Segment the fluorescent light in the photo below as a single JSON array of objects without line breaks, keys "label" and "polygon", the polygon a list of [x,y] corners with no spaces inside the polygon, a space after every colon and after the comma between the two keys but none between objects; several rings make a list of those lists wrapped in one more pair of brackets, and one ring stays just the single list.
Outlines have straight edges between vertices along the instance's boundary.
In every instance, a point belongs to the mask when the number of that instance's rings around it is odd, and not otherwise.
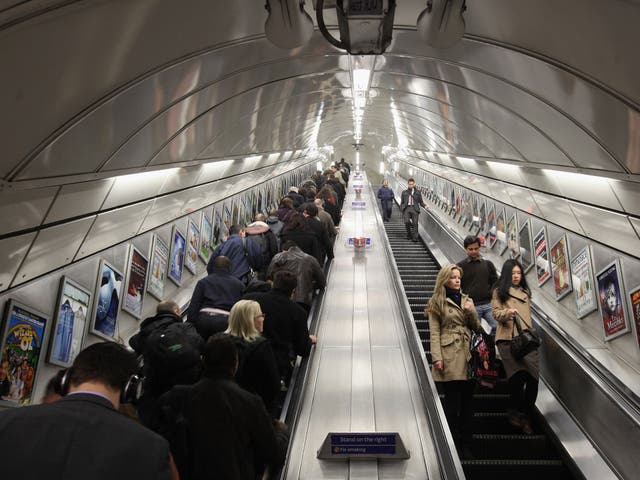
[{"label": "fluorescent light", "polygon": [[354,105],[356,109],[360,109],[365,107],[364,106],[366,105],[366,97],[358,97],[354,99]]},{"label": "fluorescent light", "polygon": [[381,161],[379,165],[379,172],[380,174],[384,174],[385,170],[385,165],[384,161]]},{"label": "fluorescent light", "polygon": [[323,162],[319,161],[316,164],[316,170],[321,171],[323,171]]},{"label": "fluorescent light", "polygon": [[362,91],[363,92],[368,90],[369,80],[371,70],[367,69],[353,69],[353,88],[354,92]]}]

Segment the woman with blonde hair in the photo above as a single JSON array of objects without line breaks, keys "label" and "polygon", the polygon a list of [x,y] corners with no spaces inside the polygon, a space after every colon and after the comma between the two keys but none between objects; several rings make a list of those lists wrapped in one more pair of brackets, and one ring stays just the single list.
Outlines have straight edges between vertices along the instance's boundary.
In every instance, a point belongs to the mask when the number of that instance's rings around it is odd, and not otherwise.
[{"label": "woman with blonde hair", "polygon": [[468,363],[470,359],[470,343],[472,331],[481,331],[481,326],[472,299],[460,291],[462,271],[457,265],[450,264],[442,267],[437,276],[433,295],[429,301],[425,314],[429,319],[432,362],[432,373],[434,381],[438,382],[444,394],[443,407],[455,442],[462,449],[463,455],[470,456],[472,408],[472,399],[475,383],[468,379]]},{"label": "woman with blonde hair", "polygon": [[258,302],[251,300],[240,300],[232,306],[229,316],[229,326],[225,332],[234,340],[238,354],[238,369],[236,373],[236,379],[239,385],[245,389],[260,396],[263,400],[266,408],[272,415],[274,411],[274,401],[280,388],[280,379],[274,354],[270,342],[261,335],[263,329],[264,317]]}]

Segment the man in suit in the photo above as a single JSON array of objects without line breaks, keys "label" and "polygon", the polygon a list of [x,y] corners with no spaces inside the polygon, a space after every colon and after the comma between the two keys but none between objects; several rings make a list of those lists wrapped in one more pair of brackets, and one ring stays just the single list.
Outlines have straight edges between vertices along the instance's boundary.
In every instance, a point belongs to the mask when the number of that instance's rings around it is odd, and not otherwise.
[{"label": "man in suit", "polygon": [[421,193],[415,188],[415,181],[413,178],[409,178],[407,184],[407,189],[402,192],[401,197],[401,203],[400,208],[403,214],[403,220],[405,224],[408,239],[417,242],[419,238],[418,233],[418,219],[420,211],[420,207],[426,207],[423,201]]},{"label": "man in suit", "polygon": [[2,478],[19,478],[25,480],[88,480],[168,480],[172,478],[168,442],[119,412],[118,408],[124,399],[122,393],[137,368],[136,356],[122,346],[112,342],[92,344],[78,355],[65,379],[66,396],[53,403],[12,409],[0,412],[0,451],[3,459]]}]

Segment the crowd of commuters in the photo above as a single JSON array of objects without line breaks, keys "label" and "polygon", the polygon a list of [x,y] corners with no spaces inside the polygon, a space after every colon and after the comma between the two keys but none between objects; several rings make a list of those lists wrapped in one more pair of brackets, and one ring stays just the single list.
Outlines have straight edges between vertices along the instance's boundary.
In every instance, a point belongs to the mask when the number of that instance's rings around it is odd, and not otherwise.
[{"label": "crowd of commuters", "polygon": [[[309,333],[307,318],[315,293],[325,286],[324,264],[331,261],[350,168],[344,160],[298,186],[292,186],[275,211],[257,215],[251,225],[229,225],[227,238],[214,251],[207,266],[207,275],[196,283],[184,322],[178,305],[170,300],[159,303],[155,315],[141,321],[140,330],[128,340],[133,352],[114,342],[95,343],[81,352],[69,369],[60,371],[48,384],[42,405],[4,411],[0,415],[0,449],[13,460],[2,468],[8,478],[105,479],[257,479],[267,469],[276,472],[283,463],[288,441],[287,426],[276,420],[291,378],[296,356],[308,356],[317,338]],[[0,391],[8,389],[6,365],[0,367]]]}]

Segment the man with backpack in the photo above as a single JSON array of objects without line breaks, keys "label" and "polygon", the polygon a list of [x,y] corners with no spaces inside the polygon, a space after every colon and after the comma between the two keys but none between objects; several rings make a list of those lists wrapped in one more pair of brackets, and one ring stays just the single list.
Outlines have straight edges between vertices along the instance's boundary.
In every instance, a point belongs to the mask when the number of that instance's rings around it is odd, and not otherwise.
[{"label": "man with backpack", "polygon": [[129,344],[143,360],[142,372],[145,379],[145,386],[143,395],[138,404],[138,413],[142,423],[152,428],[156,421],[157,413],[156,409],[158,397],[175,385],[194,383],[199,378],[201,371],[200,355],[204,346],[204,342],[192,324],[183,322],[180,316],[179,306],[173,301],[166,301],[158,304],[157,314],[144,320],[141,325],[140,331],[129,340]]},{"label": "man with backpack", "polygon": [[216,248],[211,256],[207,265],[207,274],[213,273],[215,259],[220,256],[227,256],[231,261],[231,274],[247,285],[251,279],[251,275],[252,271],[259,271],[262,267],[262,252],[259,246],[250,238],[246,238],[245,230],[239,224],[233,224],[229,229],[229,234],[225,242],[221,244]]},{"label": "man with backpack", "polygon": [[262,254],[262,267],[257,271],[259,280],[265,280],[266,270],[271,260],[278,252],[278,243],[275,235],[271,230],[270,226],[266,222],[265,214],[259,213],[255,215],[255,221],[245,228],[246,238],[250,238],[255,243],[259,246]]}]

